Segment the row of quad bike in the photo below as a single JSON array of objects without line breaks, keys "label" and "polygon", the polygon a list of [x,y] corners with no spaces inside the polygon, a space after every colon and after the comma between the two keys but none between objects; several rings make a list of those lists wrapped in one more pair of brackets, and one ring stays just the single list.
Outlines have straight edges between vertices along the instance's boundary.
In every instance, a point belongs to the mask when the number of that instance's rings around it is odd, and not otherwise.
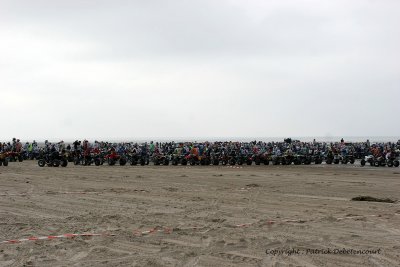
[{"label": "row of quad bike", "polygon": [[395,158],[391,158],[387,159],[384,157],[383,156],[379,157],[375,157],[371,155],[369,156],[367,156],[363,159],[361,159],[361,166],[365,166],[367,163],[371,166],[380,167],[380,166],[385,167],[383,166],[394,167],[399,167],[399,160],[398,160]]},{"label": "row of quad bike", "polygon": [[[87,166],[94,165],[98,166],[106,164],[112,166],[117,164],[123,166],[127,164],[134,165],[149,165],[151,161],[155,165],[192,165],[190,166],[199,165],[251,165],[253,164],[258,165],[262,164],[267,165],[271,164],[274,165],[300,165],[321,164],[325,161],[326,164],[355,164],[355,157],[351,155],[344,156],[339,154],[325,155],[292,155],[274,156],[262,154],[258,155],[244,155],[234,156],[222,155],[217,153],[206,156],[199,156],[191,154],[183,155],[164,155],[160,154],[151,156],[146,154],[142,155],[138,154],[126,154],[120,155],[114,152],[108,153],[102,153],[83,155],[62,154],[57,152],[50,154],[46,154],[37,162],[40,167],[47,166],[60,167],[66,167],[70,161],[75,165],[82,165]],[[398,167],[400,162],[396,159],[387,159],[383,157],[376,158],[372,156],[367,156],[360,161],[362,167],[368,163],[372,166],[379,166]]]},{"label": "row of quad bike", "polygon": [[27,159],[24,155],[24,154],[18,152],[12,151],[1,151],[0,154],[0,166],[8,166],[8,163],[11,162],[21,162],[25,159]]}]

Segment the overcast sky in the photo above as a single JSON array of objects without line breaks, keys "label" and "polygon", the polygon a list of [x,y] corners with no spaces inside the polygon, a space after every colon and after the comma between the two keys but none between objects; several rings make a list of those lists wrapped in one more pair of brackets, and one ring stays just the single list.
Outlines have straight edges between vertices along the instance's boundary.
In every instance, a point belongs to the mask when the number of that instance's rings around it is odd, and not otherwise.
[{"label": "overcast sky", "polygon": [[0,63],[1,123],[0,140],[8,140],[14,137],[43,139],[108,138],[179,137],[214,137],[329,136],[400,136],[399,116],[400,112],[400,0],[277,0],[161,1],[29,0],[0,0]]}]

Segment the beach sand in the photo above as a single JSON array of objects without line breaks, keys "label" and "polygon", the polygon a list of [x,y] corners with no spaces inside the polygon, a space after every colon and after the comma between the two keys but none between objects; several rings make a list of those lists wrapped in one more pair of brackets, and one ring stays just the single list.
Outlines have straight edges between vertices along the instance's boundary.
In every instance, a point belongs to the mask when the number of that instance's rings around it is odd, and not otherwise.
[{"label": "beach sand", "polygon": [[[386,203],[351,201],[351,198],[362,195],[395,199],[400,199],[400,168],[379,168],[336,165],[296,166],[246,166],[242,168],[190,166],[94,166],[86,167],[69,165],[65,168],[38,167],[36,161],[25,161],[0,168],[0,241],[75,233],[97,233],[102,235],[90,237],[61,238],[0,244],[0,266],[350,266],[397,266],[400,262],[400,205],[396,203]],[[358,250],[380,250],[377,254],[366,255],[338,254],[342,248]],[[295,251],[295,255],[288,255],[291,249]]]}]

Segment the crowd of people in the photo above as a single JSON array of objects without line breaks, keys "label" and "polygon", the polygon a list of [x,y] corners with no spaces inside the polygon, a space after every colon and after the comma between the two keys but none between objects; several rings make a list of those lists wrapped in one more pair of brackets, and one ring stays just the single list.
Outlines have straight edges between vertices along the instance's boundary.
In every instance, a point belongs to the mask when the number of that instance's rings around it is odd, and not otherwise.
[{"label": "crowd of people", "polygon": [[343,139],[337,142],[304,142],[297,140],[287,139],[277,142],[264,142],[260,141],[242,142],[223,141],[219,142],[156,142],[152,141],[143,143],[131,142],[122,142],[118,143],[99,141],[90,142],[86,140],[67,143],[63,141],[52,143],[46,140],[41,146],[36,141],[23,143],[18,138],[13,138],[11,142],[0,143],[0,152],[5,153],[9,152],[11,156],[20,159],[37,159],[42,158],[46,155],[65,154],[69,161],[78,164],[88,164],[98,158],[101,164],[106,160],[113,159],[117,161],[122,158],[122,163],[137,161],[147,164],[152,161],[157,165],[172,161],[172,163],[186,163],[207,165],[222,162],[222,164],[240,164],[253,162],[257,164],[271,162],[275,164],[285,164],[298,163],[310,164],[311,162],[320,163],[324,160],[328,163],[348,162],[353,163],[355,159],[364,159],[367,155],[375,158],[394,159],[399,158],[400,142],[372,143],[368,140],[364,142],[347,142]]}]

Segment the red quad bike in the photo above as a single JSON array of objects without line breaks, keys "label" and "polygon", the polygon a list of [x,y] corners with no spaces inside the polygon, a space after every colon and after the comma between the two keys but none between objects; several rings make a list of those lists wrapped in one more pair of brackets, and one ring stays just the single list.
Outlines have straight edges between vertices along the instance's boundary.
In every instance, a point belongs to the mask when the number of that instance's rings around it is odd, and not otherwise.
[{"label": "red quad bike", "polygon": [[114,151],[110,151],[105,157],[106,162],[107,160],[108,165],[112,166],[116,164],[116,162],[119,162],[119,165],[124,166],[127,162],[126,158],[123,156],[119,155]]},{"label": "red quad bike", "polygon": [[21,162],[23,161],[23,157],[21,153],[19,152],[14,151],[10,151],[9,153],[8,151],[8,158],[10,162],[17,162],[17,161]]}]

